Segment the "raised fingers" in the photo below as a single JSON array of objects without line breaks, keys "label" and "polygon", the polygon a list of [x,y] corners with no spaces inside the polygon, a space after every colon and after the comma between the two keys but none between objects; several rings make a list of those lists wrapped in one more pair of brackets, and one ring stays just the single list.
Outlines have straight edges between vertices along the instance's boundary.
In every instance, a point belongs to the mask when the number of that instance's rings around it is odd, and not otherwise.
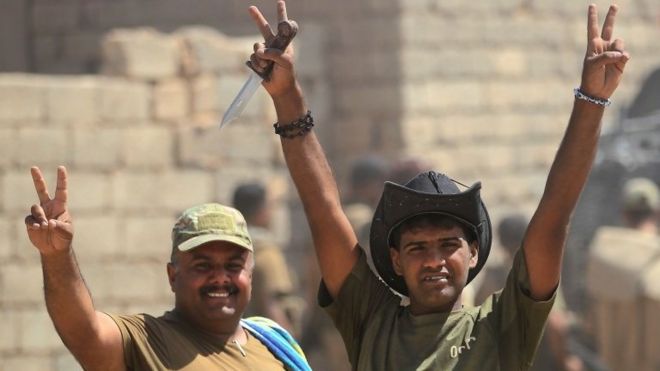
[{"label": "raised fingers", "polygon": [[598,37],[599,35],[598,17],[596,5],[591,3],[588,8],[588,20],[587,24],[588,38],[588,42]]},{"label": "raised fingers", "polygon": [[249,12],[255,23],[259,29],[260,32],[266,41],[268,41],[275,37],[267,21],[263,15],[256,6],[249,7]]},{"label": "raised fingers", "polygon": [[603,25],[601,36],[602,40],[610,40],[612,37],[616,15],[618,11],[618,7],[615,5],[611,5],[609,9]]},{"label": "raised fingers", "polygon": [[42,174],[39,168],[35,166],[31,168],[31,173],[36,192],[38,196],[40,203],[43,204],[50,201],[50,197],[48,193],[46,184]]},{"label": "raised fingers", "polygon": [[68,195],[67,188],[67,172],[65,166],[59,166],[57,170],[57,184],[55,194],[55,199],[65,204],[66,204]]},{"label": "raised fingers", "polygon": [[287,14],[285,1],[281,0],[277,2],[277,6],[278,22],[287,21],[288,19]]}]

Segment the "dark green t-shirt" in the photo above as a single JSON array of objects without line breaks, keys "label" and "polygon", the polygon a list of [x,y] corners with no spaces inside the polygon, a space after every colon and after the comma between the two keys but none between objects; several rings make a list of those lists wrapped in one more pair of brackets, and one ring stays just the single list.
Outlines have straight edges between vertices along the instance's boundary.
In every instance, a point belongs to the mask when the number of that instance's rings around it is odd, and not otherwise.
[{"label": "dark green t-shirt", "polygon": [[416,316],[412,315],[408,308],[400,305],[400,297],[396,296],[369,270],[363,252],[353,270],[343,285],[334,303],[323,284],[319,293],[320,304],[326,308],[343,338],[353,370],[401,371],[406,370],[469,370],[508,371],[527,370],[532,363],[546,320],[554,299],[541,302],[535,301],[528,296],[529,282],[523,255],[519,252],[516,256],[504,289],[488,298],[480,307],[463,308],[449,313],[438,313]]},{"label": "dark green t-shirt", "polygon": [[249,370],[254,371],[277,370],[285,370],[284,365],[269,351],[267,347],[246,330],[247,344],[239,346],[231,343],[219,343],[212,337],[195,330],[182,321],[171,311],[160,317],[154,317],[145,314],[133,315],[109,315],[117,324],[122,334],[124,351],[124,358],[128,370],[187,370],[191,371],[200,370]]}]

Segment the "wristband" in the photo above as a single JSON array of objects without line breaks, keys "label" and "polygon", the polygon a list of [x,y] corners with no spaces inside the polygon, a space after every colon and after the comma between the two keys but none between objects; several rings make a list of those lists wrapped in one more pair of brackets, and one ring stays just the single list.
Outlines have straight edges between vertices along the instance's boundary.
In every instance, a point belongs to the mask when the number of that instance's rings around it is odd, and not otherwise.
[{"label": "wristband", "polygon": [[291,139],[297,136],[302,136],[308,133],[314,125],[314,121],[311,115],[311,111],[307,111],[305,115],[294,121],[288,124],[284,125],[277,123],[273,124],[274,130],[275,128],[275,133],[279,135],[283,138]]},{"label": "wristband", "polygon": [[611,105],[611,100],[609,99],[604,99],[592,97],[585,94],[579,89],[581,88],[575,88],[574,90],[574,94],[575,98],[586,101],[593,104],[599,105],[603,107],[607,107]]}]

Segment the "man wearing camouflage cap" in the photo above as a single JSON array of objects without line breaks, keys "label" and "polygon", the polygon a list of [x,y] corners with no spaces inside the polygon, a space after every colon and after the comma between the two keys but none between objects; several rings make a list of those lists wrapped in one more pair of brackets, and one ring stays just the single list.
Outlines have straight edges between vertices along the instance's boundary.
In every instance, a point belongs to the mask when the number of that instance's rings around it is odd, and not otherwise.
[{"label": "man wearing camouflage cap", "polygon": [[56,195],[51,199],[41,172],[36,166],[32,168],[32,176],[40,203],[32,206],[30,214],[25,219],[28,236],[40,253],[44,275],[46,305],[58,333],[67,347],[85,369],[140,370],[199,370],[218,369],[241,370],[310,370],[303,355],[294,339],[274,322],[258,317],[245,320],[241,317],[251,297],[252,272],[254,264],[252,242],[243,216],[235,209],[218,204],[204,204],[187,209],[178,219],[172,231],[172,247],[171,260],[166,266],[171,289],[175,296],[174,309],[157,318],[146,314],[126,315],[107,314],[96,310],[78,267],[72,246],[73,226],[67,207],[67,171],[62,165],[58,169]]}]

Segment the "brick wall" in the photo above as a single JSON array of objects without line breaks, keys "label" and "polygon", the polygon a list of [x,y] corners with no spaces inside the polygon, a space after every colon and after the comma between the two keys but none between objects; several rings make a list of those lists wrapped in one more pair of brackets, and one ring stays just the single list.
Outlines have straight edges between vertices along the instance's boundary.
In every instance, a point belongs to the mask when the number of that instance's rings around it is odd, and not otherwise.
[{"label": "brick wall", "polygon": [[[487,121],[496,115],[519,122],[529,120],[556,123],[551,138],[555,142],[570,105],[570,87],[577,85],[584,38],[586,1],[552,3],[530,0],[501,0],[484,3],[453,1],[419,0],[414,1],[376,0],[330,2],[318,0],[290,0],[289,14],[300,21],[303,35],[310,32],[318,35],[314,59],[302,58],[305,67],[318,77],[320,71],[325,71],[319,80],[327,82],[324,86],[306,84],[307,94],[324,96],[312,109],[332,113],[332,130],[318,129],[341,179],[351,161],[361,153],[371,149],[393,157],[409,144],[408,133],[438,126],[449,126],[448,121],[438,122],[437,117]],[[2,42],[16,52],[9,55],[24,55],[24,69],[42,73],[67,73],[96,72],[101,68],[100,37],[114,28],[150,26],[168,32],[189,24],[208,25],[233,36],[253,34],[254,29],[243,2],[227,0],[189,0],[183,10],[180,0],[59,0],[7,0],[3,23],[19,36]],[[616,97],[618,103],[629,101],[640,80],[660,63],[659,51],[654,42],[659,36],[660,5],[654,0],[623,1],[615,33],[624,37],[634,58],[623,85]],[[272,20],[275,11],[271,0],[254,1]],[[425,141],[427,145],[448,131],[440,129]],[[0,58],[0,70],[16,66],[17,61],[3,63]],[[546,146],[540,142],[535,151],[548,153]],[[603,14],[609,2],[597,1]],[[421,151],[417,143],[414,150],[403,149],[413,155]],[[438,163],[449,172],[455,169]]]},{"label": "brick wall", "polygon": [[[586,1],[550,3],[512,0],[485,3],[424,1],[409,2],[399,18],[401,41],[398,55],[403,77],[401,86],[402,106],[398,136],[404,141],[400,147],[408,154],[424,156],[430,155],[436,166],[469,183],[478,180],[484,182],[484,197],[493,207],[495,219],[504,211],[521,208],[527,212],[532,212],[543,188],[548,168],[561,138],[571,107],[573,87],[578,85],[586,39]],[[624,38],[633,58],[627,68],[625,77],[605,120],[610,124],[633,98],[642,80],[654,69],[660,67],[660,51],[651,35],[660,36],[656,15],[660,16],[660,7],[650,2],[620,2],[621,11],[614,34]],[[609,3],[596,1],[603,19]]]}]

